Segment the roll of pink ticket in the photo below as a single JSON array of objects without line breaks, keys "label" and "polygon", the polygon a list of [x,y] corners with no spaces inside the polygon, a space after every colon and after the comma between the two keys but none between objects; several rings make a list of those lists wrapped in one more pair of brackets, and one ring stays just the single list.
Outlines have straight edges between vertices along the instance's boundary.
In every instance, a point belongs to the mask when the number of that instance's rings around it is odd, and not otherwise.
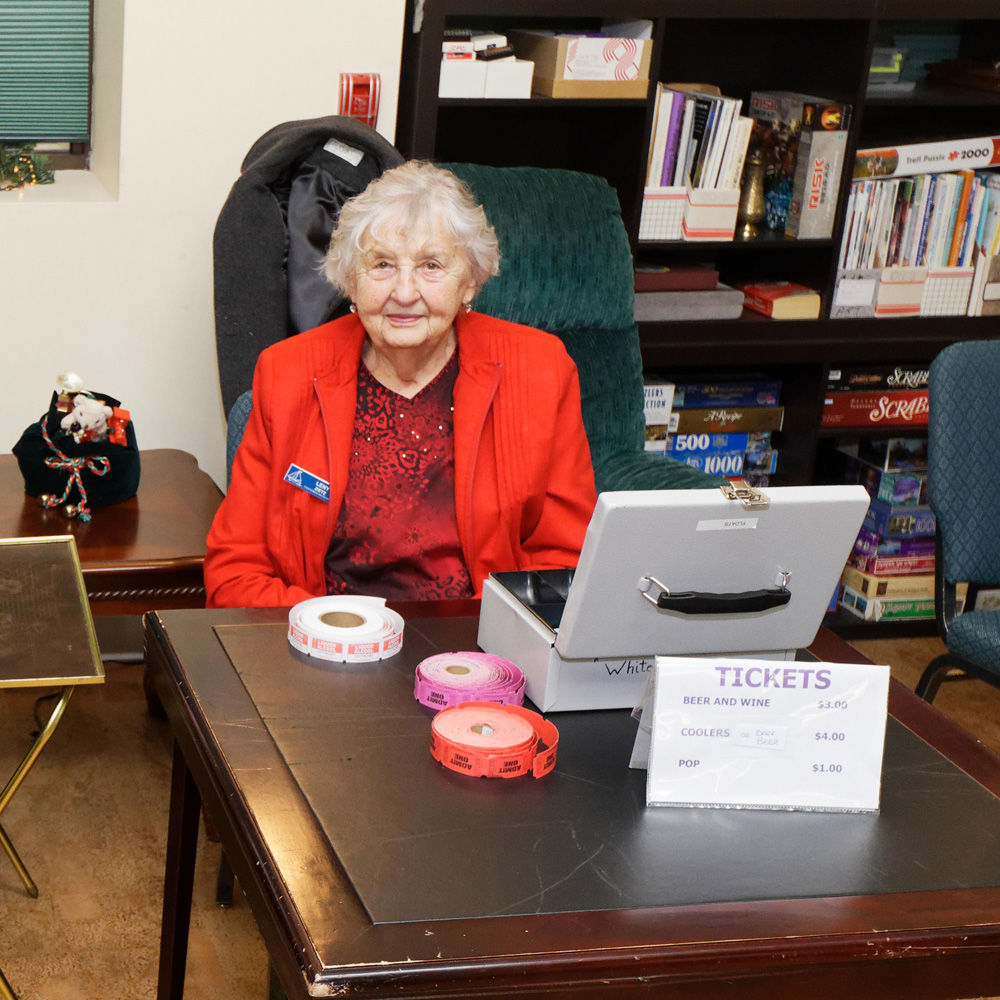
[{"label": "roll of pink ticket", "polygon": [[414,696],[421,704],[440,709],[470,701],[491,702],[507,705],[523,705],[525,678],[519,667],[501,657],[479,652],[453,652],[433,655],[418,663],[415,674]]}]

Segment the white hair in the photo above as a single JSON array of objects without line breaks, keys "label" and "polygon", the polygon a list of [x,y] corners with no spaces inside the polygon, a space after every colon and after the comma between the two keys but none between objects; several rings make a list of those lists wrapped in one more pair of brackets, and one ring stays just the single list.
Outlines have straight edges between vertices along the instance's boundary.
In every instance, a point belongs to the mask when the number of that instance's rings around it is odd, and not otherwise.
[{"label": "white hair", "polygon": [[387,171],[370,183],[365,190],[347,201],[342,208],[324,262],[324,271],[329,281],[348,295],[353,294],[357,273],[362,259],[373,243],[387,241],[404,233],[425,232],[442,236],[463,254],[477,288],[499,271],[500,254],[495,229],[488,223],[484,210],[461,180],[452,173],[427,161],[413,160]]}]

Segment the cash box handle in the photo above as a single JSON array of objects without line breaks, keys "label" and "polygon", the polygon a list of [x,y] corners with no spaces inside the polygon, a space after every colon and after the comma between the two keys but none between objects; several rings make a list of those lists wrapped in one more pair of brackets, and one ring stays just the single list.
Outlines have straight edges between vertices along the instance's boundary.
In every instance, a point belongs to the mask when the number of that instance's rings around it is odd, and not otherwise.
[{"label": "cash box handle", "polygon": [[[783,585],[778,587],[739,592],[721,593],[691,591],[674,593],[653,577],[647,576],[640,581],[639,587],[643,597],[660,609],[691,615],[730,614],[753,614],[788,605],[792,593]],[[660,591],[655,597],[649,592],[652,584]]]}]

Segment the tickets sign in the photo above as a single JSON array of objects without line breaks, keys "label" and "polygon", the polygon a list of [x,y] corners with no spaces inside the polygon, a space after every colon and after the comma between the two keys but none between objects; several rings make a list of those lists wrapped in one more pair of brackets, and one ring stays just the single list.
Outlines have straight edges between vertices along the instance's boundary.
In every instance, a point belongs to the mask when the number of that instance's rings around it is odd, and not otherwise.
[{"label": "tickets sign", "polygon": [[718,658],[657,657],[654,687],[652,737],[647,780],[647,806],[662,805],[872,812],[878,809],[887,710],[889,667],[880,665]]}]

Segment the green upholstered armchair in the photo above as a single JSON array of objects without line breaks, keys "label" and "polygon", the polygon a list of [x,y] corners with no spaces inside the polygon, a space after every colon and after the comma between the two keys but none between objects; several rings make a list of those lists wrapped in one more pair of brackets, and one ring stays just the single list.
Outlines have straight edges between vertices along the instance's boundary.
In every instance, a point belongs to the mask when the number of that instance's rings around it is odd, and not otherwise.
[{"label": "green upholstered armchair", "polygon": [[443,163],[466,183],[483,206],[498,235],[502,256],[500,276],[488,280],[474,303],[478,311],[545,330],[561,337],[579,370],[583,415],[592,453],[598,491],[645,489],[703,488],[718,485],[719,479],[665,457],[644,452],[642,367],[637,329],[633,316],[633,265],[616,193],[603,178],[572,171],[527,167],[492,167],[461,163]]}]

